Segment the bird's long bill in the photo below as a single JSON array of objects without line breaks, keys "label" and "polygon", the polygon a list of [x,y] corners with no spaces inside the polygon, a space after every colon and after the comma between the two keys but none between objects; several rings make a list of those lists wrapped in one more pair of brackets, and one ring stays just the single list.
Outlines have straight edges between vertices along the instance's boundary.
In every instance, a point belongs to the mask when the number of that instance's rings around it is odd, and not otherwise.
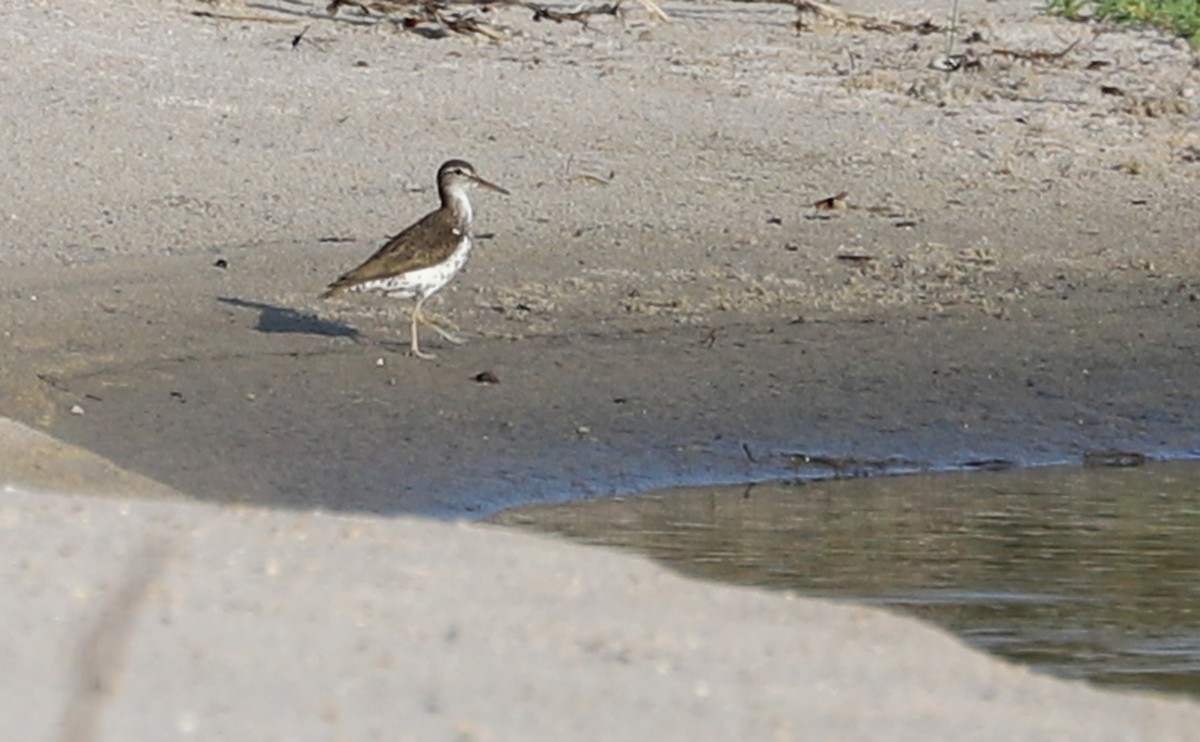
[{"label": "bird's long bill", "polygon": [[472,174],[471,177],[477,185],[500,193],[506,195],[510,195],[510,192],[503,188],[490,182],[485,180],[477,175]]}]

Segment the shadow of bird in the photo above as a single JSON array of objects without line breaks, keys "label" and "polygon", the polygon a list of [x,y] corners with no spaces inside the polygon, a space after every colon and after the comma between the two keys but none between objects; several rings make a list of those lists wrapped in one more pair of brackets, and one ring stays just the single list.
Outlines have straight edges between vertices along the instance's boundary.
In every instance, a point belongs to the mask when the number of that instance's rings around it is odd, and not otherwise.
[{"label": "shadow of bird", "polygon": [[259,312],[258,322],[254,329],[259,332],[272,333],[306,334],[327,337],[345,337],[355,339],[360,337],[358,330],[344,324],[323,319],[315,314],[302,312],[289,308],[231,297],[216,297],[219,302],[235,307],[254,310]]}]

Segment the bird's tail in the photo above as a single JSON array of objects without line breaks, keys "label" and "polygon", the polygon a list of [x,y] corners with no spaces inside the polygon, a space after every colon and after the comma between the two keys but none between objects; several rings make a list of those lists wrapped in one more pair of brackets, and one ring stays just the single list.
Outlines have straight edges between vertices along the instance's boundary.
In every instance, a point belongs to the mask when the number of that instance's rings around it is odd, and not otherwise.
[{"label": "bird's tail", "polygon": [[345,285],[335,282],[328,286],[326,290],[320,294],[319,298],[323,299],[327,299],[342,293],[345,289]]}]

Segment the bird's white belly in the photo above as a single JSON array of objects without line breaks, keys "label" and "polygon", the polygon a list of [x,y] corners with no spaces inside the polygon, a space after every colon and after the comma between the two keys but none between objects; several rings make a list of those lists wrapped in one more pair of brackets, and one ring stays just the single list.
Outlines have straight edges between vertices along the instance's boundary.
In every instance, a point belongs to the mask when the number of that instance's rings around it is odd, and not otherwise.
[{"label": "bird's white belly", "polygon": [[354,287],[359,291],[370,291],[383,293],[390,297],[401,298],[428,297],[445,286],[466,264],[471,248],[471,240],[464,237],[457,248],[447,260],[435,265],[411,271],[398,275],[366,282]]}]

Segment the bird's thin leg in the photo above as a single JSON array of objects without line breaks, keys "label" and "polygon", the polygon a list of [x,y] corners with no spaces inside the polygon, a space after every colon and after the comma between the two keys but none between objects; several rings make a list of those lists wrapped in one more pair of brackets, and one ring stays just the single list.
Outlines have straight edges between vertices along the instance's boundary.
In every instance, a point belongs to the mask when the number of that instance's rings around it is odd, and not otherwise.
[{"label": "bird's thin leg", "polygon": [[419,347],[419,324],[422,320],[421,313],[421,307],[426,297],[419,297],[413,309],[411,323],[411,342],[410,347],[412,355],[418,358],[427,360],[435,358],[433,354],[422,352]]},{"label": "bird's thin leg", "polygon": [[456,345],[460,345],[465,344],[466,340],[452,333],[427,318],[423,314],[420,321],[428,327],[432,329],[444,339],[449,342]]},{"label": "bird's thin leg", "polygon": [[423,313],[420,316],[420,322],[432,329],[448,342],[457,345],[465,344],[466,340],[447,330],[431,319]]}]

